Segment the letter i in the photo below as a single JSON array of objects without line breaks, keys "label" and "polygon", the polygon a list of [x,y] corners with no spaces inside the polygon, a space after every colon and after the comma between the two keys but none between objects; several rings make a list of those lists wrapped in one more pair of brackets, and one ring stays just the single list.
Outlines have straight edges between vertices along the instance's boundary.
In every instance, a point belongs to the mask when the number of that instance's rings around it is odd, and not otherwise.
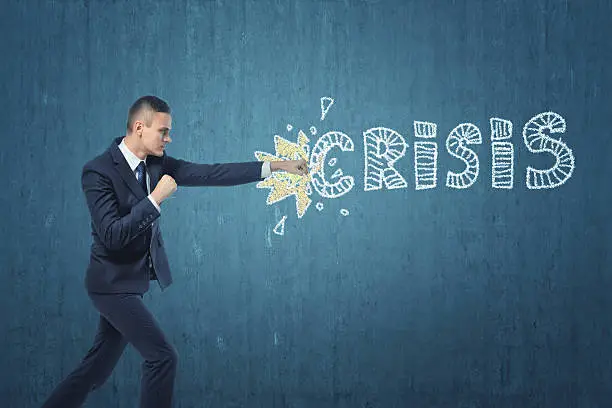
[{"label": "letter i", "polygon": [[[437,184],[437,165],[438,147],[436,142],[426,141],[416,141],[414,144],[414,160],[415,190],[421,190],[435,188]],[[414,133],[416,138],[423,138],[427,139],[436,137],[437,133],[437,127],[436,123],[418,121],[414,121]]]},{"label": "letter i", "polygon": [[490,118],[492,149],[492,187],[499,189],[513,189],[514,167],[514,155],[513,144],[504,140],[512,138],[512,122],[504,119],[496,118]]}]

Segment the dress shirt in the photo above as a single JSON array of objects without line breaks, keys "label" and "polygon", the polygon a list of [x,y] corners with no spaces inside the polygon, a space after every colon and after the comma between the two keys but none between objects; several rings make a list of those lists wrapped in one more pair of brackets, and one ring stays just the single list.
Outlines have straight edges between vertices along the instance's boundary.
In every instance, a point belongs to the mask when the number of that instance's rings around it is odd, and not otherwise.
[{"label": "dress shirt", "polygon": [[[124,140],[118,146],[124,156],[136,178],[135,170],[140,163],[141,162],[147,162],[138,158],[134,153],[130,151],[126,144]],[[148,198],[159,212],[162,212],[159,206],[153,198],[150,193],[150,178],[147,170],[145,173],[146,179],[147,190]]]}]

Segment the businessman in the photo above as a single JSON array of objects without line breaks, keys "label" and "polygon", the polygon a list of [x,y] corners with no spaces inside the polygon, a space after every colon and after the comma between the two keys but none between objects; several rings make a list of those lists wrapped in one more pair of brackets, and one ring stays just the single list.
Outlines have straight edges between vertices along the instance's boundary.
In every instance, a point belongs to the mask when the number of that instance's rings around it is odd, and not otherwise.
[{"label": "businessman", "polygon": [[90,391],[101,386],[111,374],[127,344],[131,344],[143,358],[140,391],[140,408],[168,408],[172,406],[173,390],[178,357],[177,352],[142,301],[143,295],[149,288],[150,281],[157,281],[162,291],[173,282],[159,225],[162,203],[174,193],[178,186],[230,186],[259,181],[278,170],[300,175],[307,175],[307,163],[303,160],[209,164],[199,164],[171,157],[164,152],[170,142],[171,112],[167,103],[156,96],[143,96],[134,102],[128,112],[126,136],[114,139],[106,151],[85,164],[82,170],[82,187],[91,217],[92,241],[89,265],[86,272],[85,287],[94,306],[99,312],[99,325],[93,344],[80,363],[55,389],[42,408],[69,408],[82,406]]}]

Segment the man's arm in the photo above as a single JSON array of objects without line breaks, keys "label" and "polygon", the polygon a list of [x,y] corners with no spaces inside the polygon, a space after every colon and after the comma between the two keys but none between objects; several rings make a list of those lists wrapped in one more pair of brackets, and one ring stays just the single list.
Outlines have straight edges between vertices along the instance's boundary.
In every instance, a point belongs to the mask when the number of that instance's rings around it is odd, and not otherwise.
[{"label": "man's arm", "polygon": [[256,161],[252,162],[207,164],[195,163],[176,158],[166,155],[163,162],[164,173],[169,174],[176,182],[180,186],[231,186],[243,184],[262,180],[263,170],[262,162]]},{"label": "man's arm", "polygon": [[205,164],[195,163],[165,155],[163,165],[163,172],[171,176],[179,186],[230,186],[244,184],[256,181],[260,181],[269,176],[272,172],[282,170],[293,174],[306,175],[308,172],[307,163],[303,160],[289,160],[266,162],[256,161],[250,162],[228,163]]},{"label": "man's arm", "polygon": [[84,166],[82,173],[82,187],[91,216],[94,227],[103,243],[110,250],[118,250],[125,247],[136,237],[145,231],[160,214],[149,198],[145,197],[131,209],[130,213],[123,217],[119,216],[117,198],[111,182],[104,175],[88,166]]}]

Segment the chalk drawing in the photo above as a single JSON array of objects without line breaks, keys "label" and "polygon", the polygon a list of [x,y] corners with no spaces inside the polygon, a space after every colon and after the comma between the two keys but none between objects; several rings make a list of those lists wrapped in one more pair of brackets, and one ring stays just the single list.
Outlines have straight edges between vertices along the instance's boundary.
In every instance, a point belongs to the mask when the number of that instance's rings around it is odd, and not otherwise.
[{"label": "chalk drawing", "polygon": [[[345,152],[355,152],[354,144],[350,137],[341,131],[330,131],[320,136],[312,148],[305,132],[299,129],[297,142],[291,142],[278,135],[274,135],[275,153],[255,152],[258,161],[304,160],[308,163],[309,173],[303,176],[277,171],[257,184],[258,188],[270,188],[266,203],[271,205],[290,196],[295,196],[297,217],[301,219],[312,202],[311,197],[315,191],[323,198],[339,198],[354,188],[354,179],[339,168],[332,169],[333,174],[326,176],[325,170],[337,166],[337,157],[328,157],[329,152],[336,147]],[[538,114],[529,120],[523,128],[523,137],[525,144],[531,153],[550,153],[557,159],[553,167],[546,169],[527,167],[526,184],[529,189],[549,189],[562,185],[572,176],[575,166],[573,151],[557,135],[566,131],[565,119],[558,114],[550,111]],[[408,145],[400,133],[387,127],[379,126],[363,131],[364,155],[364,191],[406,188],[408,183],[394,166],[405,155]],[[446,149],[451,156],[462,161],[465,167],[461,172],[447,171],[446,186],[455,189],[465,189],[473,185],[479,177],[480,164],[478,156],[472,145],[482,144],[482,136],[479,128],[473,123],[460,123],[451,130],[446,139]],[[490,117],[491,141],[491,187],[498,189],[512,189],[514,182],[515,152],[511,141],[513,134],[513,122],[497,117]],[[415,137],[414,150],[415,190],[437,188],[439,147],[437,141],[437,123],[414,120],[413,124]],[[335,100],[330,97],[321,97],[321,120],[325,119]],[[283,236],[286,216],[273,228],[268,226],[267,245],[271,246],[270,231]],[[314,126],[309,127],[310,136],[318,135],[319,130]],[[317,202],[315,207],[319,212],[324,209],[324,202]],[[348,209],[343,209],[339,212],[346,217],[349,213]],[[293,124],[287,124],[287,132],[294,129]],[[54,220],[50,219],[44,223],[48,228]],[[219,215],[219,224],[227,221]]]},{"label": "chalk drawing", "polygon": [[276,225],[273,230],[274,233],[281,236],[284,235],[285,225],[285,221],[287,217],[286,215],[282,217],[282,218]]},{"label": "chalk drawing", "polygon": [[466,166],[465,170],[459,173],[448,171],[446,182],[446,186],[451,188],[462,189],[470,187],[477,179],[479,172],[479,162],[478,157],[475,152],[468,148],[466,145],[477,144],[482,144],[482,138],[481,133],[476,125],[469,123],[463,123],[455,127],[450,133],[446,141],[446,147],[448,152],[453,156],[462,160]]},{"label": "chalk drawing", "polygon": [[513,126],[511,121],[499,118],[493,117],[490,118],[491,136],[491,141],[497,141],[509,139],[512,137]]},{"label": "chalk drawing", "polygon": [[513,144],[509,142],[494,141],[491,146],[492,152],[492,187],[500,189],[513,189],[514,169],[514,151]]},{"label": "chalk drawing", "polygon": [[436,123],[421,121],[416,121],[416,119],[413,123],[415,137],[420,138],[435,138],[437,135],[437,125]]},{"label": "chalk drawing", "polygon": [[[437,143],[426,141],[416,141],[414,144],[414,162],[415,190],[421,190],[435,188],[437,185],[437,169],[438,147]],[[415,137],[428,139],[437,137],[437,125],[431,122],[415,121],[413,123]]]},{"label": "chalk drawing", "polygon": [[438,147],[437,143],[433,142],[416,141],[414,144],[414,161],[415,183],[415,190],[421,190],[435,188],[437,185],[437,169]]},{"label": "chalk drawing", "polygon": [[309,182],[306,186],[306,193],[308,196],[312,195],[312,188],[310,183]]},{"label": "chalk drawing", "polygon": [[512,138],[512,122],[501,118],[492,117],[490,119],[491,137],[492,163],[491,167],[492,171],[492,179],[491,184],[493,188],[504,189],[512,189],[514,177],[514,148],[512,143],[504,140]]},{"label": "chalk drawing", "polygon": [[330,131],[321,136],[312,149],[310,159],[310,167],[316,169],[311,172],[311,180],[313,187],[322,197],[329,198],[337,198],[349,192],[354,187],[354,178],[350,176],[343,176],[338,181],[331,183],[326,179],[323,165],[326,160],[326,156],[333,147],[337,147],[344,151],[354,151],[354,144],[350,137],[341,132],[335,131]]},{"label": "chalk drawing", "polygon": [[547,189],[556,187],[562,185],[572,176],[575,165],[575,159],[572,151],[560,138],[555,138],[551,136],[552,134],[563,133],[566,131],[566,124],[564,118],[555,112],[545,112],[537,115],[528,121],[523,128],[523,135],[524,141],[529,151],[533,153],[547,152],[555,155],[556,161],[552,168],[542,170],[528,166],[526,172],[526,184],[529,189]]},{"label": "chalk drawing", "polygon": [[333,104],[334,103],[334,99],[330,97],[322,97],[321,100],[321,119],[319,120],[323,121],[325,118],[330,108]]},{"label": "chalk drawing", "polygon": [[363,132],[365,164],[364,165],[364,191],[380,190],[384,184],[387,189],[395,189],[408,187],[406,181],[394,167],[394,163],[405,154],[407,145],[403,137],[397,131],[384,127],[376,127]]},{"label": "chalk drawing", "polygon": [[[257,188],[269,188],[270,192],[267,199],[267,204],[271,205],[290,196],[296,196],[296,211],[299,218],[303,216],[311,203],[311,199],[308,196],[307,190],[312,176],[311,174],[303,176],[280,171],[274,172],[268,177],[256,185]],[[298,143],[293,143],[277,135],[274,140],[275,144],[275,154],[257,151],[255,153],[255,157],[261,161],[273,161],[303,159],[308,163],[309,159],[304,147],[310,141],[304,132],[301,129],[298,134]]]}]

